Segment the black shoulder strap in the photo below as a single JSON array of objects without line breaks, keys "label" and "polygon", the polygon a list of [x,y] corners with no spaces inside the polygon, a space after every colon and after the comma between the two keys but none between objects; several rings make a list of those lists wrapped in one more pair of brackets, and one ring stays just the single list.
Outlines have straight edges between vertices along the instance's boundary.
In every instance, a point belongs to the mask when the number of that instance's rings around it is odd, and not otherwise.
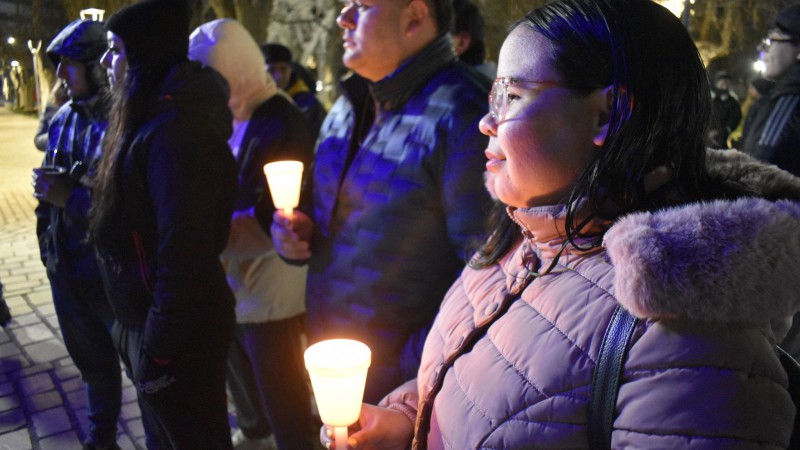
[{"label": "black shoulder strap", "polygon": [[[611,434],[613,426],[614,412],[621,374],[628,344],[637,320],[628,312],[618,305],[615,310],[604,336],[590,388],[589,419],[588,427],[589,433],[589,448],[593,450],[606,450],[611,448]],[[796,407],[800,410],[800,364],[790,355],[781,348],[777,347],[778,356],[789,378],[789,392]],[[800,414],[796,414],[789,449],[800,448]]]},{"label": "black shoulder strap", "polygon": [[637,320],[621,306],[617,305],[604,335],[591,383],[588,421],[589,443],[589,448],[595,450],[606,450],[611,448],[611,434],[614,416],[614,412],[621,374],[628,344]]}]

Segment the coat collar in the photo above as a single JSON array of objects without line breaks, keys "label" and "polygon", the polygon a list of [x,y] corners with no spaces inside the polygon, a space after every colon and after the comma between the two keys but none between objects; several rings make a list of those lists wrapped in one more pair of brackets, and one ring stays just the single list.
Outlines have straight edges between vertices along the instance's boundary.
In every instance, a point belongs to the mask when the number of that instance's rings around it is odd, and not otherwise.
[{"label": "coat collar", "polygon": [[427,83],[430,78],[444,66],[455,62],[456,58],[447,35],[442,35],[436,39],[393,72],[382,80],[370,84],[370,89],[378,107],[383,110],[395,110],[401,107]]},{"label": "coat collar", "polygon": [[789,68],[785,74],[779,79],[769,95],[773,98],[783,95],[792,94],[800,94],[800,62],[796,62],[793,66]]},{"label": "coat collar", "polygon": [[[604,235],[603,246],[615,270],[614,294],[622,306],[638,317],[657,320],[678,318],[729,323],[770,321],[776,323],[800,310],[800,274],[798,268],[800,250],[800,178],[734,150],[708,150],[707,164],[710,175],[724,185],[749,192],[750,196],[732,200],[691,203],[652,212],[636,213],[619,218]],[[513,219],[523,227],[526,240],[501,263],[507,276],[507,284],[512,290],[534,271],[539,271],[563,244],[565,210],[563,206],[520,209],[508,208]],[[589,228],[601,231],[606,224],[601,221],[590,221]],[[580,252],[568,245],[565,249],[566,258]]]}]

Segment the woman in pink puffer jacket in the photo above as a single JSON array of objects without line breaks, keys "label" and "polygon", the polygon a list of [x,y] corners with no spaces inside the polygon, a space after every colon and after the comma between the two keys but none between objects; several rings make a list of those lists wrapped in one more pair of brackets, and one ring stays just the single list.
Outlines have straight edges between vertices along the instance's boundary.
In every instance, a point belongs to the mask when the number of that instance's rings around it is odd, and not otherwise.
[{"label": "woman in pink puffer jacket", "polygon": [[791,316],[800,308],[800,202],[800,179],[735,151],[707,151],[701,143],[710,108],[708,81],[695,46],[679,20],[661,6],[647,0],[562,0],[533,11],[513,27],[500,52],[498,74],[490,98],[490,113],[481,120],[481,131],[490,137],[487,153],[487,185],[501,208],[491,235],[447,294],[426,343],[418,378],[398,388],[377,406],[365,405],[346,447],[361,449],[404,449],[408,447],[438,449],[588,448],[588,407],[591,382],[604,332],[618,304],[640,319],[629,344],[613,421],[612,447],[654,449],[785,448],[789,443],[795,412],[775,346],[787,332]]}]

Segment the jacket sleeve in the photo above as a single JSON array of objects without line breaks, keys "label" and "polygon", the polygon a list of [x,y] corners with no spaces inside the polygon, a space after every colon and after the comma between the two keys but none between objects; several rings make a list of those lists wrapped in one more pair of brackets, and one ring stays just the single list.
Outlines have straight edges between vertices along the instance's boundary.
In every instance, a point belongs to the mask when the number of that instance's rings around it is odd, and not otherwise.
[{"label": "jacket sleeve", "polygon": [[[41,261],[46,265],[48,256],[48,245],[51,221],[51,204],[39,201],[35,209],[36,223],[36,230],[39,244]],[[54,145],[50,145],[49,134],[55,135],[61,130],[60,118],[56,119],[55,113],[44,129],[48,144],[44,149],[45,153],[41,166],[49,166],[54,158],[53,151]],[[40,132],[42,123],[40,120]],[[55,139],[52,143],[55,144]]]},{"label": "jacket sleeve", "polygon": [[379,402],[379,406],[396,410],[407,416],[412,423],[416,423],[417,410],[419,397],[417,387],[417,379],[415,378],[406,382],[391,392]]},{"label": "jacket sleeve", "polygon": [[[248,142],[242,145],[253,158],[246,170],[251,173],[243,174],[244,183],[240,184],[240,190],[249,198],[246,206],[255,206],[255,216],[267,234],[270,230],[273,214],[275,210],[263,170],[263,166],[270,162],[285,160],[296,160],[303,163],[305,175],[309,172],[314,150],[314,139],[311,126],[298,108],[287,99],[280,95],[276,95],[259,108],[251,119],[247,135]],[[250,128],[256,128],[251,134]],[[244,197],[241,191],[239,197]]]},{"label": "jacket sleeve", "polygon": [[230,260],[246,260],[258,257],[274,251],[274,247],[271,239],[265,232],[256,217],[254,208],[234,212],[231,222],[231,229],[227,245],[220,257]]},{"label": "jacket sleeve", "polygon": [[[298,108],[289,100],[277,94],[263,106],[259,108],[251,120],[250,127],[258,127],[256,133],[247,143],[248,151],[254,155],[255,164],[250,164],[254,173],[249,175],[250,184],[255,186],[256,182],[262,187],[256,199],[256,192],[252,191],[251,198],[255,200],[254,213],[265,232],[269,234],[275,209],[262,167],[267,163],[282,160],[296,160],[302,162],[304,183],[298,208],[311,217],[307,206],[310,202],[310,188],[305,180],[309,180],[314,153],[315,135],[311,125]],[[290,260],[282,258],[288,264],[299,266],[305,265],[307,260]],[[252,189],[246,185],[243,189]],[[264,111],[268,108],[269,112]]]},{"label": "jacket sleeve", "polygon": [[461,260],[467,261],[471,254],[472,246],[485,232],[486,218],[491,206],[491,201],[483,183],[483,175],[486,163],[484,152],[488,143],[488,138],[480,133],[478,123],[486,112],[485,97],[482,104],[459,105],[457,115],[451,120],[450,129],[446,131],[446,147],[445,158],[441,167],[441,194],[446,217],[446,226],[449,237]]},{"label": "jacket sleeve", "polygon": [[749,153],[766,160],[791,173],[796,176],[800,176],[800,154],[796,151],[800,141],[800,94],[781,95],[776,100],[762,106],[763,114],[767,115],[763,126],[758,129],[749,129],[749,134],[756,133],[746,141],[755,144],[755,148],[744,149]]},{"label": "jacket sleeve", "polygon": [[34,138],[34,144],[37,149],[43,151],[47,150],[48,142],[48,131],[49,123],[54,113],[54,112],[51,106],[48,106],[45,111],[40,118],[38,128],[36,134]]},{"label": "jacket sleeve", "polygon": [[36,224],[36,231],[39,245],[41,262],[46,265],[48,252],[48,236],[51,219],[50,218],[50,205],[44,202],[39,202],[35,208]]},{"label": "jacket sleeve", "polygon": [[651,324],[647,330],[630,348],[617,401],[617,413],[612,434],[612,448],[680,448],[703,449],[734,448],[787,448],[793,424],[794,407],[787,391],[787,377],[777,358],[774,345],[767,337],[769,332],[751,325],[662,320]]},{"label": "jacket sleeve", "polygon": [[219,257],[227,241],[236,187],[235,169],[232,155],[222,132],[205,122],[178,119],[152,132],[147,163],[147,187],[156,220],[157,238],[156,268],[153,304],[149,310],[145,326],[144,348],[151,356],[171,360],[192,342],[197,342],[201,328],[212,317],[219,316],[219,306],[225,303],[227,286]]},{"label": "jacket sleeve", "polygon": [[79,184],[76,184],[67,200],[64,210],[64,212],[71,222],[84,229],[88,229],[88,216],[91,205],[91,190],[88,188]]}]

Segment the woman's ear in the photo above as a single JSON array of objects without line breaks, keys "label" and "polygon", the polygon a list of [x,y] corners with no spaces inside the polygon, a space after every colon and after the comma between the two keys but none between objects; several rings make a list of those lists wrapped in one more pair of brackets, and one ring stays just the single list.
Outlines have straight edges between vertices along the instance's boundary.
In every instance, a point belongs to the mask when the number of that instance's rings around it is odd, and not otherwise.
[{"label": "woman's ear", "polygon": [[614,85],[609,85],[596,94],[600,96],[597,103],[597,110],[598,112],[593,141],[595,145],[599,147],[603,145],[607,136],[610,119],[610,114],[613,96]]}]

